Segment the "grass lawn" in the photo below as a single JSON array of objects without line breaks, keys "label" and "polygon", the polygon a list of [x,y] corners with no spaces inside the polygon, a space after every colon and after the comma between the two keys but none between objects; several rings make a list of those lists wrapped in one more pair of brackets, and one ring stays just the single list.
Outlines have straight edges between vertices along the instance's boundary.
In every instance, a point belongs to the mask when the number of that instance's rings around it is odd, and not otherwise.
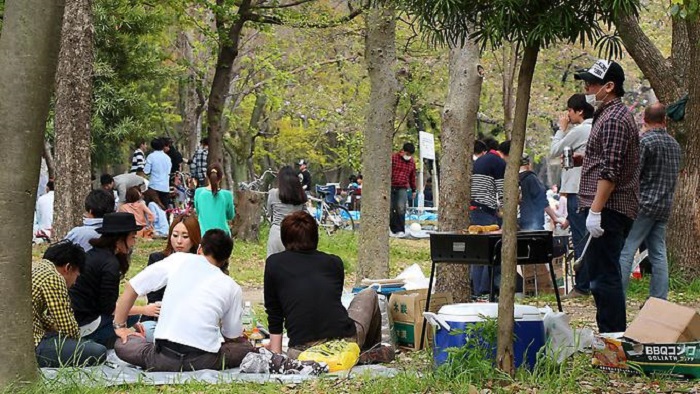
[{"label": "grass lawn", "polygon": [[[361,378],[333,380],[322,379],[298,385],[256,384],[212,385],[195,383],[178,386],[156,386],[134,385],[107,388],[99,387],[94,388],[46,382],[13,392],[98,393],[281,393],[464,393],[521,392],[528,393],[644,393],[675,392],[700,393],[700,382],[679,381],[661,377],[637,377],[603,372],[590,366],[590,355],[578,354],[560,366],[542,365],[533,372],[521,371],[514,380],[500,377],[487,361],[468,365],[464,372],[456,376],[432,371],[430,350],[417,352],[402,352],[391,366],[400,370],[399,375],[393,378]],[[267,234],[264,230],[258,243],[236,242],[230,266],[231,276],[245,289],[262,289]],[[415,263],[419,264],[425,274],[429,275],[430,263],[428,240],[415,241],[391,239],[390,266],[391,275],[395,275],[403,269]],[[331,236],[321,235],[319,250],[341,256],[346,266],[346,289],[354,285],[358,234],[341,233]],[[595,309],[592,298],[565,300],[564,309],[571,318],[573,327],[585,326],[595,328]],[[700,280],[688,283],[672,278],[670,300],[697,308],[700,304]],[[150,253],[162,250],[165,240],[155,241],[139,241],[132,257],[132,265],[127,275],[128,279],[145,267]],[[631,282],[628,304],[628,320],[632,320],[648,291],[648,279]],[[553,295],[525,299],[524,303],[540,306],[556,304]],[[45,247],[35,246],[33,256],[39,258]],[[262,314],[262,306],[255,309]]]}]

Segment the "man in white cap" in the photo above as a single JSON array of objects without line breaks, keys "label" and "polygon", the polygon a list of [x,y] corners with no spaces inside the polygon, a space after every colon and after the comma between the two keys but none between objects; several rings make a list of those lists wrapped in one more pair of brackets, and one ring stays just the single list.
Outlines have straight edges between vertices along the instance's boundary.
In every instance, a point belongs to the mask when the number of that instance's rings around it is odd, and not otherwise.
[{"label": "man in white cap", "polygon": [[622,103],[624,76],[623,68],[617,63],[599,59],[590,69],[575,74],[575,79],[584,81],[586,100],[595,107],[593,123],[583,160],[579,193],[579,208],[587,215],[586,228],[592,238],[584,257],[584,263],[589,269],[591,291],[597,307],[597,325],[601,333],[626,331],[626,308],[619,263],[621,251],[638,210],[639,176],[639,140],[637,126],[629,109]]},{"label": "man in white cap", "polygon": [[311,191],[311,175],[308,169],[308,162],[302,158],[297,164],[299,168],[299,173],[298,175],[303,188],[307,194]]}]

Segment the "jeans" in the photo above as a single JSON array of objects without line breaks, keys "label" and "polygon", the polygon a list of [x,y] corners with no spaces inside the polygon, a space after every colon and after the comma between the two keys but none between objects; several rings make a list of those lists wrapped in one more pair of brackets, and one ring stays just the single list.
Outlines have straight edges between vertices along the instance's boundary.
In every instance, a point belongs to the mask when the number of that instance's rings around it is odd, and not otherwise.
[{"label": "jeans", "polygon": [[[567,208],[568,214],[567,218],[571,231],[572,240],[574,248],[574,255],[576,259],[580,258],[583,252],[587,238],[586,221],[586,215],[582,212],[578,212],[578,194],[569,194],[567,197]],[[580,267],[575,276],[575,283],[574,288],[583,293],[590,293],[590,278],[587,265],[583,262]]]},{"label": "jeans", "polygon": [[652,274],[650,286],[649,295],[656,298],[667,299],[669,287],[668,264],[667,259],[665,238],[667,225],[667,221],[659,221],[640,213],[634,222],[625,243],[619,260],[621,271],[623,288],[626,294],[629,283],[635,253],[642,243],[645,242],[648,249],[648,258],[652,268]]},{"label": "jeans", "polygon": [[406,205],[408,200],[407,189],[405,188],[391,187],[390,224],[390,229],[392,233],[405,232],[405,221]]},{"label": "jeans", "polygon": [[[470,269],[470,274],[472,282],[472,294],[477,296],[490,293],[490,277],[489,266],[483,265],[472,265]],[[481,226],[496,224],[498,223],[498,217],[480,209],[477,209],[470,211],[470,224],[473,225],[483,225]],[[495,276],[501,273],[499,272],[494,272]]]},{"label": "jeans", "polygon": [[[94,332],[83,337],[83,339],[93,341],[106,347],[112,349],[117,338],[113,325],[113,315],[102,315],[100,325]],[[127,326],[131,327],[139,321],[140,316],[135,315],[133,316],[129,316],[127,320]]]},{"label": "jeans", "polygon": [[77,340],[65,337],[57,333],[47,333],[35,349],[37,360],[39,367],[57,368],[67,366],[82,367],[96,365],[104,362],[107,350],[104,346],[89,340]]},{"label": "jeans", "polygon": [[[597,238],[593,238],[584,257],[585,263],[589,268],[591,290],[597,308],[596,319],[598,327],[600,333],[623,332],[626,328],[626,311],[625,298],[621,280],[620,267],[620,255],[626,239],[632,225],[633,220],[618,212],[606,208],[602,210],[601,225],[604,231],[603,235]],[[588,215],[588,208],[583,212]]]}]

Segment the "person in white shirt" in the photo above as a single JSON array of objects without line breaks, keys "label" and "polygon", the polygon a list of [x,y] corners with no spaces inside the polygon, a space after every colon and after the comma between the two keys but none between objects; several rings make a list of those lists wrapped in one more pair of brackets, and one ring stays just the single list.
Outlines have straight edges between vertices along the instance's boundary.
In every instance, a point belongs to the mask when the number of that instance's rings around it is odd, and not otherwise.
[{"label": "person in white shirt", "polygon": [[[213,229],[206,232],[202,238],[197,254],[176,253],[148,267],[129,281],[117,303],[114,315],[114,327],[116,335],[120,338],[115,345],[116,354],[120,359],[149,371],[174,371],[235,368],[239,366],[244,356],[255,349],[243,338],[242,315],[242,291],[239,285],[225,273],[233,246],[233,240],[221,230]],[[166,286],[155,334],[155,343],[148,342],[144,337],[126,327],[127,316],[137,297],[158,290]]]},{"label": "person in white shirt", "polygon": [[[567,100],[567,113],[561,116],[560,120],[559,129],[553,138],[550,153],[551,158],[558,159],[563,154],[565,146],[571,148],[572,153],[584,154],[592,126],[592,120],[594,113],[594,107],[587,102],[584,94],[574,94]],[[560,194],[566,195],[567,205],[567,222],[562,227],[570,227],[574,250],[575,258],[578,259],[582,256],[587,237],[587,232],[585,224],[586,217],[584,212],[579,212],[578,196],[582,167],[562,168]],[[576,270],[575,284],[572,291],[564,297],[570,298],[584,296],[590,294],[590,279],[586,267],[584,266]]]},{"label": "person in white shirt", "polygon": [[46,188],[47,192],[45,194],[38,198],[36,205],[36,228],[35,232],[38,236],[39,232],[50,238],[51,234],[54,210],[54,182],[50,180],[47,183]]}]

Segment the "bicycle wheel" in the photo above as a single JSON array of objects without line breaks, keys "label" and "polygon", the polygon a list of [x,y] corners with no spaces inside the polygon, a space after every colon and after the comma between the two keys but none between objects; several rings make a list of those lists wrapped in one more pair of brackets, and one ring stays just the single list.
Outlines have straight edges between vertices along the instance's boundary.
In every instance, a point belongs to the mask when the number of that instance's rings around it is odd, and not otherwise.
[{"label": "bicycle wheel", "polygon": [[345,207],[338,205],[328,207],[328,216],[332,222],[334,226],[334,231],[338,229],[345,230],[354,231],[355,227],[354,225],[354,221],[349,211]]}]

